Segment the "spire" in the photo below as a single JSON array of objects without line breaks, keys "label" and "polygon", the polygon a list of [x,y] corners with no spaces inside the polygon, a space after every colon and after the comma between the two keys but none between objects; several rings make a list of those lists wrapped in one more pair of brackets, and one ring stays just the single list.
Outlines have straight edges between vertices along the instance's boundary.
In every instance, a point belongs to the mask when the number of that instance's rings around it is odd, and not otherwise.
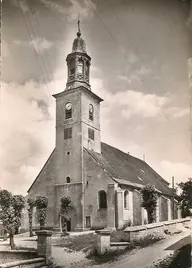
[{"label": "spire", "polygon": [[80,25],[80,21],[78,18],[77,25],[78,29],[77,36],[74,41],[73,43],[72,52],[79,52],[86,53],[86,46],[85,42],[81,37]]},{"label": "spire", "polygon": [[77,23],[78,25],[78,29],[77,36],[80,37],[81,36],[80,25],[80,21],[79,18]]}]

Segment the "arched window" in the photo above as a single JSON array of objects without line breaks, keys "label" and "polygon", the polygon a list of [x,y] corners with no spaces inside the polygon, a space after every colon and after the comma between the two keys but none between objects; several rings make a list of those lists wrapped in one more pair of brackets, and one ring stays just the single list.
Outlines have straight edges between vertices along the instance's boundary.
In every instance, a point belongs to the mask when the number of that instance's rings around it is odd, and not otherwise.
[{"label": "arched window", "polygon": [[87,60],[85,67],[86,67],[85,72],[86,75],[89,76],[89,62]]},{"label": "arched window", "polygon": [[82,59],[79,59],[78,61],[77,68],[77,72],[81,74],[83,74],[83,67],[84,63]]},{"label": "arched window", "polygon": [[125,189],[124,196],[124,208],[127,209],[129,208],[129,192],[126,190]]},{"label": "arched window", "polygon": [[66,182],[69,183],[70,183],[70,177],[66,177]]},{"label": "arched window", "polygon": [[107,196],[105,191],[104,190],[101,190],[101,192],[100,190],[98,194],[99,198],[99,209],[106,209],[107,207]]},{"label": "arched window", "polygon": [[75,72],[75,59],[71,59],[69,63],[69,66],[70,74],[74,74]]},{"label": "arched window", "polygon": [[93,121],[93,117],[94,109],[92,104],[90,104],[89,107],[89,119]]},{"label": "arched window", "polygon": [[72,117],[72,105],[69,101],[67,104],[66,102],[65,109],[65,119],[73,118]]}]

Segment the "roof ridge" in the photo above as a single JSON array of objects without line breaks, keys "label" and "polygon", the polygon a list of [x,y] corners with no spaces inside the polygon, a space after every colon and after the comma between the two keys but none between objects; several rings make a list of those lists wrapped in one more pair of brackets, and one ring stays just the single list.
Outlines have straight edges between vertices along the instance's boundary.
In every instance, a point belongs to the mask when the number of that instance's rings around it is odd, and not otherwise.
[{"label": "roof ridge", "polygon": [[[99,162],[100,165],[104,171],[105,172],[114,180],[116,179],[107,171],[103,165]],[[84,148],[91,156],[94,160],[98,162],[98,159],[94,159],[96,158],[93,156],[94,155],[90,153],[92,152],[88,149],[84,147]],[[106,161],[107,161],[105,157],[104,158],[103,154],[101,154]]]},{"label": "roof ridge", "polygon": [[33,182],[30,187],[27,191],[27,193],[28,193],[34,184],[37,180],[40,175],[40,174],[43,170],[47,164],[54,152],[56,148],[54,148],[52,152],[49,156],[45,163],[41,169]]},{"label": "roof ridge", "polygon": [[148,163],[141,159],[132,155],[128,154],[120,149],[113,146],[104,142],[101,143],[108,146],[109,146],[115,149],[116,150],[120,151],[122,153],[126,156],[132,157],[133,158],[139,161],[143,164],[147,166],[151,169],[155,176],[163,182],[168,186],[171,184],[166,180],[151,167]]}]

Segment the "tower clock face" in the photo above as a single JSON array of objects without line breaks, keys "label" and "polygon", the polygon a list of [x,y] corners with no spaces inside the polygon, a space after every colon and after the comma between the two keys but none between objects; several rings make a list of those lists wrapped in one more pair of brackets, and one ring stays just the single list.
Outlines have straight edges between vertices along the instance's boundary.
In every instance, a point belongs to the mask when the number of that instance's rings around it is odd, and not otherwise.
[{"label": "tower clock face", "polygon": [[72,106],[72,104],[71,103],[67,103],[66,105],[66,109],[69,110],[71,110]]}]

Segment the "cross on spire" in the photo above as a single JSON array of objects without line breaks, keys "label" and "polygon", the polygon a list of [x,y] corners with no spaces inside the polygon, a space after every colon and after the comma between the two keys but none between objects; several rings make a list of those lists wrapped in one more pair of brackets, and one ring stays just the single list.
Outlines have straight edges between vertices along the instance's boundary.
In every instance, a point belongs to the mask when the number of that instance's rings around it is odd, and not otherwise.
[{"label": "cross on spire", "polygon": [[81,36],[80,25],[80,21],[79,18],[77,23],[78,25],[78,29],[77,36],[80,37]]}]

